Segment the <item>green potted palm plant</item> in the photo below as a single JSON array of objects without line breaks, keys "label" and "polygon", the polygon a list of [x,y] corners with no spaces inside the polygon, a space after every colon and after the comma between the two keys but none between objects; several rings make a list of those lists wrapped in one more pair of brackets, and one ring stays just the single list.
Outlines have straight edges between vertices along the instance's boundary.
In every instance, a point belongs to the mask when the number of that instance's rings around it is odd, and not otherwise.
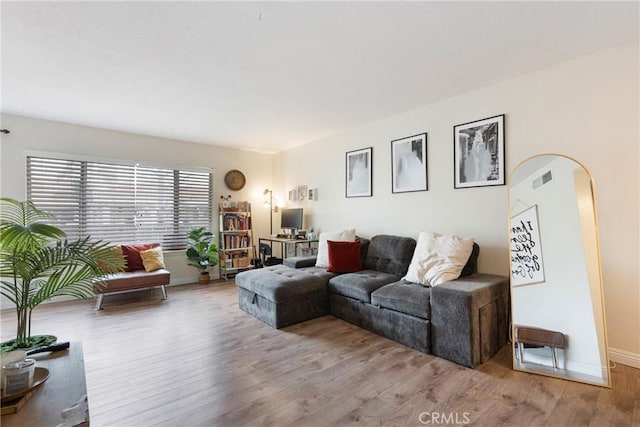
[{"label": "green potted palm plant", "polygon": [[54,297],[65,296],[86,299],[95,295],[94,286],[99,286],[106,275],[124,268],[124,258],[108,244],[101,241],[93,241],[88,237],[69,242],[64,232],[59,228],[45,222],[53,216],[40,210],[31,201],[21,202],[8,198],[0,198],[0,293],[15,305],[17,320],[16,338],[0,344],[1,352],[15,349],[37,347],[51,344],[57,340],[51,335],[31,336],[31,326],[32,312],[39,304]]},{"label": "green potted palm plant", "polygon": [[209,269],[217,265],[218,261],[218,251],[217,246],[214,241],[214,235],[210,232],[206,231],[205,226],[191,230],[188,234],[189,244],[186,253],[188,264],[200,270],[199,283],[209,283],[210,279]]}]

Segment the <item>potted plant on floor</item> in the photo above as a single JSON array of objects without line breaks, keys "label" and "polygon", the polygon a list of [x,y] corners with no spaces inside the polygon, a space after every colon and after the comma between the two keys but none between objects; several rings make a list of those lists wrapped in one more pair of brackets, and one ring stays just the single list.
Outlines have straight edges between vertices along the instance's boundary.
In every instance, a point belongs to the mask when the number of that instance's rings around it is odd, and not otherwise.
[{"label": "potted plant on floor", "polygon": [[217,246],[213,240],[215,236],[210,232],[206,231],[205,226],[191,230],[188,234],[189,244],[186,254],[188,260],[188,264],[200,270],[199,283],[205,284],[210,282],[210,278],[209,269],[217,265],[218,261],[218,251]]},{"label": "potted plant on floor", "polygon": [[67,296],[86,299],[95,296],[94,286],[99,286],[106,275],[124,268],[125,263],[121,254],[102,241],[93,241],[88,237],[69,242],[61,229],[45,222],[53,216],[40,210],[31,201],[21,202],[8,198],[0,198],[0,293],[15,305],[17,320],[16,338],[0,344],[1,352],[50,345],[56,341],[56,337],[48,335],[31,336],[31,322],[33,310],[41,303],[54,297]]}]

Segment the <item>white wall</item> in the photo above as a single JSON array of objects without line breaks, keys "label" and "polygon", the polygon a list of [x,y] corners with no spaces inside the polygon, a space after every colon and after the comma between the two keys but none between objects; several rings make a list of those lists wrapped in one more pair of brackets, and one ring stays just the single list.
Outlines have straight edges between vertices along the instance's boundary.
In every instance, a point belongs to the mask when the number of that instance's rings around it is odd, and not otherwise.
[{"label": "white wall", "polygon": [[[474,237],[481,246],[479,271],[508,275],[506,186],[453,190],[453,125],[506,113],[506,140],[507,172],[511,171],[517,163],[532,155],[549,152],[566,154],[584,163],[594,177],[599,221],[609,341],[613,356],[640,367],[639,189],[639,47],[636,41],[598,52],[376,122],[366,124],[335,136],[277,154],[274,159],[274,185],[283,199],[287,189],[297,185],[307,185],[318,188],[319,201],[305,203],[310,225],[326,230],[353,226],[364,236],[387,233],[416,237],[421,229]],[[428,135],[428,162],[429,192],[391,194],[390,141],[427,131]],[[345,199],[345,152],[373,146],[373,198]]]},{"label": "white wall", "polygon": [[[271,186],[272,170],[272,155],[127,133],[61,123],[6,114],[2,114],[2,127],[11,130],[10,135],[3,135],[0,144],[1,167],[0,176],[0,195],[25,200],[25,152],[32,151],[52,152],[109,159],[138,160],[169,166],[191,166],[211,168],[215,169],[214,182],[214,195],[216,203],[221,194],[232,194],[232,200],[248,200],[253,202],[255,237],[268,233],[268,211],[263,212],[263,188]],[[197,283],[198,272],[195,268],[187,266],[183,251],[165,252],[165,261],[172,274],[171,284]],[[238,192],[228,191],[223,180],[225,173],[232,169],[239,169],[245,174],[247,181],[245,188]],[[217,236],[218,220],[214,219],[214,232]],[[217,268],[212,270],[212,277],[219,277]]]}]

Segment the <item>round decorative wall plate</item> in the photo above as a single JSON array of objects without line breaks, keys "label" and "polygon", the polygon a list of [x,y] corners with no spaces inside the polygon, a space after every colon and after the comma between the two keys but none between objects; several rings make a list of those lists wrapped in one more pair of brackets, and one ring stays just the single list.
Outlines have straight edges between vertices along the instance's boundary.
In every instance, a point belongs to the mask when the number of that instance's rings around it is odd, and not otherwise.
[{"label": "round decorative wall plate", "polygon": [[246,183],[246,179],[244,175],[241,171],[237,170],[232,170],[227,172],[225,176],[224,181],[227,187],[232,190],[236,191],[240,190],[244,187]]}]

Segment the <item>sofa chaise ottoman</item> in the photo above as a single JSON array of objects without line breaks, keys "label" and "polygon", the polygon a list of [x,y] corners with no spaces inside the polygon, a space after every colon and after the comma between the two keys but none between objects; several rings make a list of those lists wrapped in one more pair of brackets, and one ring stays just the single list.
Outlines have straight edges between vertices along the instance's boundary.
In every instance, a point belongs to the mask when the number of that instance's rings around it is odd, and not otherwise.
[{"label": "sofa chaise ottoman", "polygon": [[235,277],[238,288],[239,307],[243,310],[275,328],[281,328],[315,318],[328,314],[328,304],[327,281],[336,275],[323,269],[313,267],[301,269],[295,269],[282,265],[277,265],[261,269],[242,272]]}]

